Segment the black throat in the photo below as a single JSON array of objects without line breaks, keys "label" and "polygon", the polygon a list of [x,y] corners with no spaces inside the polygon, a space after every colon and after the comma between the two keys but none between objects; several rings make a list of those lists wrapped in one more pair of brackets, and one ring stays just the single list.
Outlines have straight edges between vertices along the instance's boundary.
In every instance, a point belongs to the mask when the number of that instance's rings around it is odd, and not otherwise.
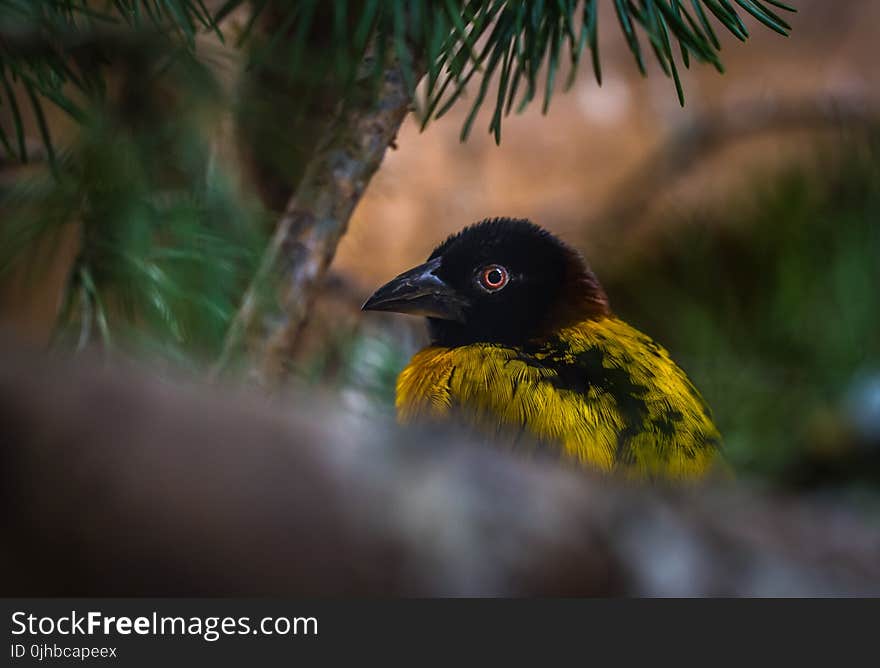
[{"label": "black throat", "polygon": [[[561,328],[592,318],[603,317],[609,313],[607,299],[600,284],[579,253],[545,230],[526,220],[514,219],[491,219],[470,227],[449,238],[432,253],[431,258],[442,258],[438,275],[469,302],[462,321],[427,318],[432,345],[454,347],[478,343],[493,343],[516,346],[549,337]],[[481,266],[495,263],[505,266],[510,272],[510,282],[504,289],[491,293],[481,289],[474,278]]]}]

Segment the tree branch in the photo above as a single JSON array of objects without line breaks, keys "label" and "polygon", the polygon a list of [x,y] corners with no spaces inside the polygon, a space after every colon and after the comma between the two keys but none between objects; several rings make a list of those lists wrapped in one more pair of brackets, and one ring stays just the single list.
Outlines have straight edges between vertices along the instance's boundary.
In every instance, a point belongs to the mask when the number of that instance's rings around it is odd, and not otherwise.
[{"label": "tree branch", "polygon": [[637,485],[586,475],[548,459],[529,459],[505,450],[467,445],[451,435],[403,432],[382,421],[364,422],[339,406],[299,395],[282,405],[250,395],[146,377],[138,371],[87,366],[83,355],[72,362],[38,357],[5,340],[0,348],[0,532],[0,585],[6,595],[728,595],[880,594],[880,531],[845,508],[802,498],[776,496],[742,487],[669,489]]},{"label": "tree branch", "polygon": [[[326,272],[355,207],[397,133],[411,105],[411,97],[398,61],[389,53],[378,86],[372,80],[373,62],[369,55],[365,60],[352,104],[341,105],[323,140],[310,160],[304,175],[279,222],[254,282],[248,290],[230,328],[222,354],[214,370],[215,375],[223,370],[232,356],[244,346],[248,348],[257,379],[263,386],[277,386],[285,378],[291,354],[318,287]],[[276,302],[266,308],[259,295],[267,280],[278,286]]]}]

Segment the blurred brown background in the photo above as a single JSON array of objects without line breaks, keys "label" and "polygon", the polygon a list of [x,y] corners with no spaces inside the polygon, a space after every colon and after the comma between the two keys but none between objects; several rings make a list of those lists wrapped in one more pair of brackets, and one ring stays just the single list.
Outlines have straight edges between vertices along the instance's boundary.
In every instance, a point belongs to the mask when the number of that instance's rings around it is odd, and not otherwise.
[{"label": "blurred brown background", "polygon": [[[824,106],[833,98],[856,106],[872,102],[880,75],[876,64],[880,4],[871,0],[798,0],[798,14],[791,15],[792,35],[786,40],[746,17],[751,39],[744,45],[728,34],[720,34],[725,75],[706,65],[693,64],[681,73],[687,104],[679,107],[673,84],[649,58],[647,78],[641,77],[619,31],[611,2],[603,4],[599,21],[604,85],[598,87],[587,62],[568,93],[560,92],[567,75],[561,73],[548,115],[543,118],[539,101],[505,120],[499,147],[487,130],[492,108],[482,109],[466,144],[457,140],[472,98],[464,100],[420,135],[418,121],[411,116],[358,208],[333,266],[355,279],[363,291],[423,259],[440,240],[466,224],[492,216],[528,217],[560,233],[590,256],[590,248],[602,241],[613,249],[620,241],[613,232],[592,232],[588,225],[609,208],[624,205],[621,189],[676,132],[701,118],[713,123],[748,108],[750,113],[771,113],[780,106]],[[693,203],[706,205],[786,161],[815,142],[805,141],[807,131],[791,130],[738,138],[676,179],[677,173],[661,173],[663,197],[651,199],[656,209],[687,208]]]}]

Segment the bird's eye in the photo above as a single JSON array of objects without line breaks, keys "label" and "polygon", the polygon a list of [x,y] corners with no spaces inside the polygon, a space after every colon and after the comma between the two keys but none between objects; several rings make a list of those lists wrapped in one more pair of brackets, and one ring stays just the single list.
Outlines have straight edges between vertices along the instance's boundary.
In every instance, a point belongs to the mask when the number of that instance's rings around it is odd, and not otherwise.
[{"label": "bird's eye", "polygon": [[495,292],[505,287],[509,280],[509,274],[506,268],[500,265],[494,264],[484,267],[479,274],[479,283],[484,289],[490,292]]}]

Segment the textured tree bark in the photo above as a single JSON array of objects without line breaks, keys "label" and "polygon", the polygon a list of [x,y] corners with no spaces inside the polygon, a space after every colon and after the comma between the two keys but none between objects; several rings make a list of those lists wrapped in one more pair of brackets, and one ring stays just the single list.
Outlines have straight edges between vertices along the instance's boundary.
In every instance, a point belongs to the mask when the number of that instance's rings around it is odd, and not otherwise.
[{"label": "textured tree bark", "polygon": [[[370,56],[366,59],[351,102],[339,108],[310,162],[278,225],[264,257],[259,275],[247,293],[231,328],[216,370],[220,371],[243,344],[248,350],[255,377],[264,386],[277,387],[285,377],[290,357],[316,291],[326,272],[355,207],[397,133],[411,105],[412,99],[397,59],[386,53],[386,64],[377,87],[369,78],[374,66]],[[275,302],[264,306],[259,294],[267,282],[277,288]]]},{"label": "textured tree bark", "polygon": [[267,398],[152,378],[132,369],[111,369],[39,357],[3,340],[0,355],[0,591],[12,595],[764,595],[880,594],[880,533],[873,522],[843,507],[803,498],[773,496],[743,487],[665,488],[627,484],[584,474],[551,460],[527,459],[513,452],[466,444],[454,435],[403,432],[384,422],[365,422],[340,407],[299,396],[283,406]]}]

